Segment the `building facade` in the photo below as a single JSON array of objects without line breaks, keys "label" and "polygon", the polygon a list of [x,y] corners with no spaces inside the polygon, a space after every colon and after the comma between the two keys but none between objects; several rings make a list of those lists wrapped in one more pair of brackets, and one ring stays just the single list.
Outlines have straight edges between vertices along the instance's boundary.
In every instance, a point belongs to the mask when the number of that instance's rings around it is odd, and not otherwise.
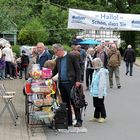
[{"label": "building facade", "polygon": [[114,43],[118,44],[119,47],[120,41],[120,36],[119,32],[110,31],[102,30],[104,31],[100,30],[81,30],[79,33],[78,37],[84,39],[93,39],[98,41],[107,43],[109,44]]}]

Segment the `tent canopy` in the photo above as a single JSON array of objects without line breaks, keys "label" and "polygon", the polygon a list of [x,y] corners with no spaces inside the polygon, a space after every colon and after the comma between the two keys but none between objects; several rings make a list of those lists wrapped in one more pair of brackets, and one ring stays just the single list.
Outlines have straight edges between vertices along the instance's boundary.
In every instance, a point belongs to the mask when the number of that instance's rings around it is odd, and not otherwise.
[{"label": "tent canopy", "polygon": [[88,40],[84,40],[80,42],[79,43],[79,44],[92,45],[98,45],[102,43],[95,40],[89,39]]}]

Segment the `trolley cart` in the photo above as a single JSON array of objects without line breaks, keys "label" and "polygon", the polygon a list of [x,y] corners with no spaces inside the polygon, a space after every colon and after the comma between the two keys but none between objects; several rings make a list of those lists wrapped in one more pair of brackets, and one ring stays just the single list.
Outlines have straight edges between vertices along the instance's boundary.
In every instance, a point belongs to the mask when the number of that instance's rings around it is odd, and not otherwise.
[{"label": "trolley cart", "polygon": [[[32,130],[34,131],[35,128],[38,123],[38,122],[49,123],[52,125],[53,123],[53,119],[55,110],[58,106],[58,103],[56,97],[56,86],[55,82],[51,79],[46,79],[48,80],[32,80],[29,87],[32,89],[28,90],[31,92],[26,92],[25,107],[25,111],[26,121],[28,126],[30,125]],[[26,84],[28,85],[29,83]],[[28,88],[27,86],[25,87]]]}]

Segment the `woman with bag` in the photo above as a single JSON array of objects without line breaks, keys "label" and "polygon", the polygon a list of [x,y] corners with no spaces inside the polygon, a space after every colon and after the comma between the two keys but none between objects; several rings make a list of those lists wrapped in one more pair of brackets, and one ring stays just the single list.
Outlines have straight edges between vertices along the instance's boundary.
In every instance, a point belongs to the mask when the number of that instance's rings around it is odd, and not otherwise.
[{"label": "woman with bag", "polygon": [[104,103],[104,99],[107,94],[107,85],[108,71],[107,69],[103,67],[103,64],[100,58],[95,58],[92,62],[94,70],[94,73],[93,74],[91,86],[90,93],[93,98],[93,104],[95,108],[94,114],[93,118],[90,119],[90,121],[98,121],[100,123],[104,123],[106,118],[106,111]]}]

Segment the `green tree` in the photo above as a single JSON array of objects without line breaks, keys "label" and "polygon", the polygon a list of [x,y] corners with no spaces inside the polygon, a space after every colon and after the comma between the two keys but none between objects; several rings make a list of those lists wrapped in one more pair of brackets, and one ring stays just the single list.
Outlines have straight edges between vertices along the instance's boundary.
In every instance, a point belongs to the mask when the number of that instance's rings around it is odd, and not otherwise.
[{"label": "green tree", "polygon": [[[27,28],[28,25],[34,17],[36,17],[40,23],[42,27],[47,33],[47,38],[45,34],[45,39],[43,39],[46,43],[50,44],[58,42],[68,44],[70,43],[72,39],[76,34],[79,30],[67,30],[68,7],[69,8],[73,8],[89,10],[100,11],[104,11],[122,13],[132,13],[139,14],[140,12],[140,1],[138,0],[67,0],[31,0],[21,0],[23,1],[17,0],[0,0],[0,23],[1,21],[0,27],[0,31],[2,31],[8,29],[9,23],[8,25],[8,20],[16,24],[20,34],[19,39],[23,44],[25,42],[29,44],[33,44],[38,41],[36,36],[30,36],[31,30],[31,29],[35,31],[34,34],[38,34],[40,33],[36,30],[38,29],[33,29],[29,27]],[[119,32],[121,33],[121,37],[124,41],[125,39],[126,44],[130,44],[130,43],[134,46],[139,41],[135,41],[138,39],[139,33],[137,32],[130,32],[126,31],[128,32]],[[20,35],[24,28],[24,34],[25,34],[25,27],[26,27],[26,37],[28,33],[28,37],[33,39],[27,41],[25,40],[24,35]],[[30,32],[29,30],[27,33],[27,31],[30,28]],[[32,38],[35,37],[34,39]]]},{"label": "green tree", "polygon": [[[111,9],[115,11],[113,12],[123,13],[138,14],[140,13],[140,1],[138,0],[108,0],[108,3],[109,1],[111,7],[114,7]],[[126,48],[128,44],[131,44],[135,49],[136,45],[136,41],[138,33],[139,32],[133,31],[122,31],[121,33],[120,31],[121,39],[125,41],[126,46]]]},{"label": "green tree", "polygon": [[7,18],[6,20],[6,15],[4,14],[2,10],[0,10],[0,32],[2,32],[8,29],[7,25],[8,23],[7,19],[8,20]]},{"label": "green tree", "polygon": [[17,54],[15,55],[19,57],[20,55],[20,46],[16,45],[17,46],[12,46],[13,53],[14,52]]},{"label": "green tree", "polygon": [[[26,23],[31,17],[32,13],[32,8],[27,5],[27,4],[29,1],[30,0],[25,0],[21,1],[17,0],[0,0],[0,3],[1,11],[2,9],[4,16],[5,14],[8,19],[16,24],[18,29],[20,30]],[[8,26],[7,23],[6,26]]]},{"label": "green tree", "polygon": [[46,41],[48,37],[48,33],[47,32],[38,18],[34,18],[29,21],[31,22],[29,22],[24,26],[26,27],[23,27],[19,33],[19,37],[18,35],[19,40],[21,43],[22,44],[34,45],[38,42],[44,42]]},{"label": "green tree", "polygon": [[67,27],[67,21],[68,13],[66,9],[64,10],[59,7],[52,5],[48,3],[49,4],[44,5],[44,8],[42,9],[41,20],[42,21],[44,26],[49,33],[48,41],[47,39],[48,44],[52,44],[57,42],[61,43],[68,44],[70,43],[73,37],[73,35],[77,32],[73,30],[68,30]]}]

